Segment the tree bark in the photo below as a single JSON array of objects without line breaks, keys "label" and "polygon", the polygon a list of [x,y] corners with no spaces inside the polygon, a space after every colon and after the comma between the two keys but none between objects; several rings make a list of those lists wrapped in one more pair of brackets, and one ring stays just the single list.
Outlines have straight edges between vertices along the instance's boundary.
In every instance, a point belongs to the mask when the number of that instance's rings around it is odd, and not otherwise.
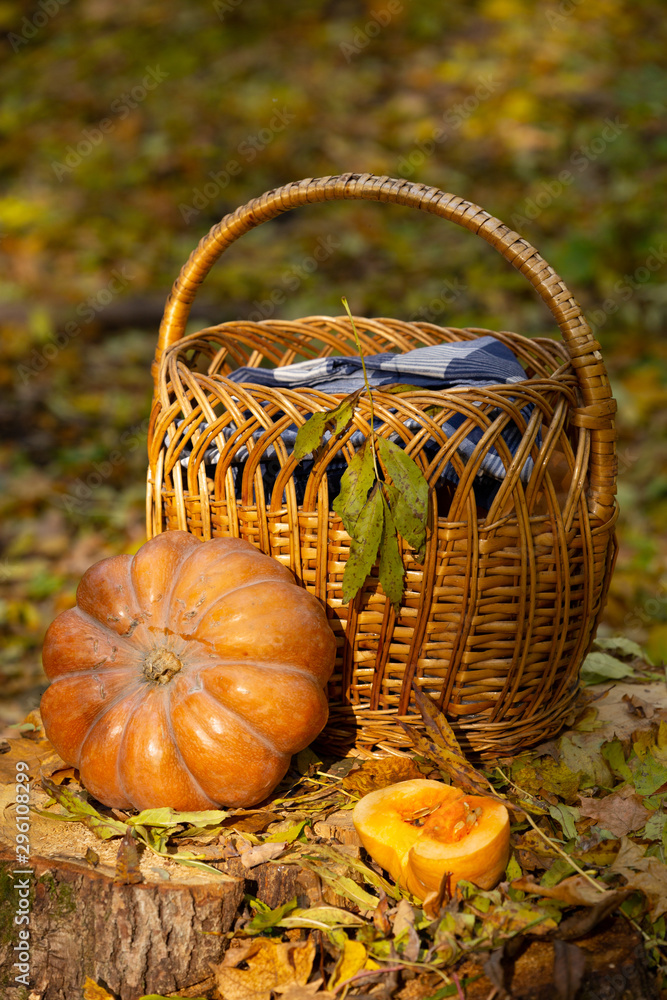
[{"label": "tree bark", "polygon": [[[17,863],[8,855],[0,856],[0,881],[3,891],[3,931],[0,943],[0,993],[8,1000],[18,1000],[29,996],[43,1000],[72,1000],[81,996],[86,976],[109,989],[122,1000],[133,1000],[145,993],[170,993],[209,979],[211,962],[219,962],[227,942],[224,936],[237,915],[246,888],[243,880],[209,883],[162,883],[118,884],[111,878],[83,865],[40,858],[33,859],[30,866],[30,910],[18,911],[16,885],[27,877],[12,873]],[[22,955],[14,949],[22,943],[17,932],[23,928],[29,929],[29,990],[14,977],[22,973],[13,963]],[[27,911],[30,922],[17,925],[13,916]]]},{"label": "tree bark", "polygon": [[[83,863],[57,858],[32,858],[29,876],[16,874],[16,857],[0,851],[0,996],[5,1000],[72,1000],[80,997],[87,976],[122,1000],[134,1000],[146,993],[168,994],[201,984],[203,990],[210,985],[212,963],[219,963],[227,946],[226,935],[240,911],[246,892],[273,908],[295,897],[303,906],[334,900],[314,874],[290,865],[264,863],[247,870],[237,858],[217,863],[231,877],[230,881],[192,882],[163,881],[123,884]],[[22,970],[13,965],[21,956],[19,930],[29,929],[27,992],[24,981],[15,980]],[[28,909],[19,910],[17,887],[27,880],[31,889]],[[27,912],[29,922],[16,924],[13,918]]]}]

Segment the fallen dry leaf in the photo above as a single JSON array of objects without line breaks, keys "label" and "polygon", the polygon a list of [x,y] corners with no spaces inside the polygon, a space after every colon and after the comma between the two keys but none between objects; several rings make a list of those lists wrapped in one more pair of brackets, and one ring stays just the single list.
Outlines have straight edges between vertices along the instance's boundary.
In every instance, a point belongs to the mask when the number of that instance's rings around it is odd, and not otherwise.
[{"label": "fallen dry leaf", "polygon": [[623,838],[618,856],[611,866],[611,871],[621,875],[626,879],[628,888],[638,890],[644,893],[648,902],[651,919],[655,922],[662,914],[667,913],[667,867],[654,857],[646,857],[644,848],[638,846],[626,838]]},{"label": "fallen dry leaf", "polygon": [[128,830],[119,843],[114,881],[117,884],[135,884],[143,882],[143,877],[139,868],[139,846],[132,832]]},{"label": "fallen dry leaf", "polygon": [[[245,947],[230,949],[221,964],[212,966],[218,991],[225,1000],[270,1000],[271,994],[291,985],[305,987],[311,972],[316,950],[313,939],[303,942],[283,942],[265,938],[256,938]],[[247,964],[247,969],[237,968],[241,962]]]},{"label": "fallen dry leaf", "polygon": [[620,891],[599,893],[599,901],[595,904],[578,910],[561,921],[558,927],[557,935],[562,940],[575,940],[588,934],[603,920],[616,909],[632,894],[631,890],[624,889]]},{"label": "fallen dry leaf", "polygon": [[303,985],[294,982],[284,986],[279,986],[275,988],[275,992],[279,994],[284,1000],[309,1000],[323,989],[323,980],[319,978],[311,982]]},{"label": "fallen dry leaf", "polygon": [[267,811],[256,811],[249,810],[242,811],[223,820],[221,824],[223,828],[239,832],[258,833],[265,831],[270,824],[281,818],[278,813]]},{"label": "fallen dry leaf", "polygon": [[398,903],[393,920],[393,931],[395,943],[401,938],[400,947],[400,953],[403,958],[409,961],[417,961],[420,949],[420,939],[414,925],[416,914],[415,910],[408,900],[403,899]]},{"label": "fallen dry leaf", "polygon": [[580,797],[580,811],[582,816],[591,818],[603,828],[610,831],[616,838],[620,838],[633,831],[642,828],[651,814],[642,804],[642,797],[636,793],[631,786],[628,786],[603,798]]},{"label": "fallen dry leaf", "polygon": [[379,964],[373,959],[369,957],[365,945],[361,942],[346,938],[342,954],[338,960],[328,984],[328,990],[332,991],[350,980],[360,972],[366,970],[370,971],[380,968]]},{"label": "fallen dry leaf", "polygon": [[558,1000],[575,1000],[580,988],[586,968],[586,956],[577,946],[565,941],[556,939],[554,943],[553,968],[553,979]]},{"label": "fallen dry leaf", "polygon": [[416,727],[401,722],[400,724],[419,753],[421,753],[440,770],[445,772],[450,776],[452,783],[467,793],[496,796],[487,778],[470,763],[465,756],[451,726],[434,701],[413,683],[413,691],[416,704],[420,711],[424,725],[424,735],[420,734]]},{"label": "fallen dry leaf", "polygon": [[114,1000],[113,995],[109,993],[106,989],[94,982],[89,976],[85,978],[83,992],[83,1000]]},{"label": "fallen dry leaf", "polygon": [[252,847],[241,854],[241,862],[244,867],[251,868],[279,857],[284,852],[286,845],[286,841],[266,843]]},{"label": "fallen dry leaf", "polygon": [[384,788],[399,782],[424,777],[412,758],[391,756],[386,758],[365,760],[343,778],[342,787],[347,791],[356,792],[362,796],[374,790]]},{"label": "fallen dry leaf", "polygon": [[592,906],[598,904],[603,896],[607,894],[606,890],[597,890],[587,879],[580,875],[576,875],[565,879],[555,886],[551,887],[542,886],[534,881],[531,877],[525,877],[511,881],[511,887],[526,892],[561,900],[571,905],[577,905]]},{"label": "fallen dry leaf", "polygon": [[59,756],[49,741],[45,739],[36,741],[20,737],[6,740],[10,748],[0,755],[0,786],[15,782],[17,770],[16,766],[19,761],[28,765],[28,772],[31,779],[39,777],[41,766],[57,770],[69,767]]},{"label": "fallen dry leaf", "polygon": [[610,740],[615,736],[621,739],[629,738],[637,728],[649,728],[652,720],[645,718],[640,718],[638,714],[632,711],[633,703],[629,704],[626,698],[639,700],[651,705],[659,718],[667,708],[667,691],[664,681],[657,681],[641,685],[619,682],[607,689],[595,704],[598,711],[598,718],[604,728],[598,731],[597,736],[603,735],[605,740]]},{"label": "fallen dry leaf", "polygon": [[622,699],[628,707],[628,710],[634,715],[639,715],[640,718],[645,718],[650,719],[654,716],[656,709],[654,705],[634,695],[625,694]]},{"label": "fallen dry leaf", "polygon": [[27,730],[21,734],[27,739],[36,742],[44,739],[43,725],[40,710],[37,708],[29,712],[26,717],[22,720],[21,727],[31,726],[35,727],[31,730]]}]

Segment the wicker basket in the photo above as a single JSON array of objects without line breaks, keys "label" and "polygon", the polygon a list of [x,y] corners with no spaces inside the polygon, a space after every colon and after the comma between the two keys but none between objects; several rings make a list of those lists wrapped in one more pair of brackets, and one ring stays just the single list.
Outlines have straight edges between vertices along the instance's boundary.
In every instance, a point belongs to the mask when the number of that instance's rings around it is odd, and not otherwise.
[{"label": "wicker basket", "polygon": [[[598,345],[569,290],[530,244],[472,203],[423,185],[372,175],[348,174],[302,181],[271,191],[224,218],[197,246],[174,285],[165,310],[154,367],[155,397],[150,424],[147,505],[148,536],[179,527],[205,539],[215,536],[240,536],[289,567],[300,583],[323,601],[338,641],[338,659],[330,687],[330,720],[324,735],[331,749],[398,750],[408,744],[399,720],[414,721],[413,683],[440,704],[465,747],[486,757],[509,754],[558,732],[578,692],[578,669],[591,644],[603,606],[616,553],[614,402]],[[343,604],[341,580],[351,541],[334,511],[327,470],[332,461],[352,458],[351,433],[369,431],[369,407],[362,397],[351,430],[314,463],[305,487],[294,483],[295,462],[280,436],[289,425],[301,425],[313,412],[330,408],[336,398],[316,390],[275,389],[231,382],[224,376],[239,365],[284,365],[308,358],[358,354],[347,318],[309,317],[298,321],[230,322],[183,337],[190,306],[201,282],[222,252],[248,230],[296,206],[338,199],[362,199],[411,206],[455,222],[484,238],[530,281],[554,315],[565,342],[495,331],[494,336],[510,347],[527,372],[526,380],[510,385],[413,392],[398,396],[374,391],[376,425],[382,435],[398,434],[432,486],[430,519],[423,565],[403,543],[407,587],[396,614],[373,573],[352,603]],[[357,319],[363,351],[370,354],[475,338],[489,332],[383,319]],[[488,510],[481,510],[473,489],[480,462],[491,447],[504,459],[505,477]],[[476,427],[483,433],[471,457],[462,460],[456,446]],[[510,421],[523,432],[518,450],[512,455],[500,434]],[[435,488],[442,470],[451,461],[459,485]],[[273,474],[270,498],[259,468],[270,450]],[[455,413],[461,424],[450,438],[441,428]],[[206,465],[204,456],[214,445],[220,450],[216,466]],[[248,456],[240,468],[237,453],[244,446]],[[418,431],[409,431],[405,422],[417,420]],[[519,474],[532,461],[530,478]]]}]

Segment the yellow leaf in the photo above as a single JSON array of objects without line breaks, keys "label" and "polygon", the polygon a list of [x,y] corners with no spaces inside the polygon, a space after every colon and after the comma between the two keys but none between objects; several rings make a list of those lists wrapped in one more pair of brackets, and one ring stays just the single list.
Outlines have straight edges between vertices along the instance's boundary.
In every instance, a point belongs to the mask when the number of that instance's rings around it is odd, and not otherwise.
[{"label": "yellow leaf", "polygon": [[115,1000],[115,998],[104,988],[95,983],[90,977],[86,977],[84,984],[83,995],[83,1000]]},{"label": "yellow leaf", "polygon": [[[215,974],[218,991],[227,1000],[270,1000],[271,994],[291,984],[305,986],[311,973],[315,952],[315,945],[312,939],[304,943],[284,942],[261,938],[256,938],[246,946],[228,951],[222,964],[212,967]],[[237,966],[243,961],[249,968],[240,970]]]},{"label": "yellow leaf", "polygon": [[667,720],[661,720],[660,723],[657,736],[657,745],[660,750],[667,749]]},{"label": "yellow leaf", "polygon": [[380,968],[379,964],[373,959],[368,957],[365,946],[360,942],[346,938],[343,952],[335,967],[328,985],[328,991],[333,990],[353,977],[362,970],[372,970]]}]

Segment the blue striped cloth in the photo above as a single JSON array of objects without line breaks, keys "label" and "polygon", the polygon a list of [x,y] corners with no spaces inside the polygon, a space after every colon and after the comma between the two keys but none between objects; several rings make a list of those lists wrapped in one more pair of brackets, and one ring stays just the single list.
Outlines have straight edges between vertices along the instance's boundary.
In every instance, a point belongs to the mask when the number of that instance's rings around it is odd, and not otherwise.
[{"label": "blue striped cloth", "polygon": [[[457,385],[486,385],[517,382],[526,379],[525,372],[512,352],[501,342],[491,336],[485,336],[471,341],[463,341],[420,348],[403,354],[388,353],[368,356],[365,361],[370,384],[374,387],[395,383],[406,383],[434,390],[447,388]],[[321,358],[272,369],[243,367],[228,375],[233,382],[286,388],[314,388],[332,394],[347,394],[364,385],[361,357],[354,356]]]},{"label": "blue striped cloth", "polygon": [[[435,391],[458,386],[484,386],[516,383],[526,380],[526,373],[512,352],[500,341],[489,335],[470,340],[419,348],[403,354],[385,353],[364,358],[371,387],[402,383]],[[246,367],[235,370],[227,377],[232,381],[244,385],[294,389],[311,388],[333,394],[348,394],[365,385],[361,359],[357,356],[315,359],[274,369]],[[494,449],[488,449],[474,484],[477,502],[488,507],[505,474],[504,464]],[[261,465],[264,485],[268,500],[280,466],[274,449],[269,447]],[[337,494],[341,477],[346,467],[345,458],[339,457],[330,464],[327,470],[332,497]],[[475,427],[456,449],[464,461],[471,456],[483,432]],[[305,459],[294,473],[297,498],[301,500],[313,461]],[[513,455],[523,435],[512,422],[502,432],[502,437]],[[235,454],[234,464],[237,483],[249,451],[242,445]],[[281,434],[288,453],[292,452],[298,428],[293,424]],[[466,418],[458,413],[441,427],[449,437]],[[204,460],[207,466],[215,466],[220,457],[217,444],[205,452]],[[450,463],[443,471],[440,481],[458,483],[458,477]],[[532,470],[532,461],[526,460],[520,476],[526,482]],[[186,467],[192,447],[187,446],[180,455],[181,464]],[[361,445],[364,436],[359,432],[350,439],[355,449]],[[419,429],[418,422],[410,420],[405,424],[413,433]],[[425,445],[426,455],[435,454],[437,447],[434,441],[432,446]],[[236,430],[231,425],[223,433],[227,440]],[[532,407],[528,406],[521,411],[525,419],[529,418]],[[254,436],[258,438],[264,433],[260,428]]]}]

